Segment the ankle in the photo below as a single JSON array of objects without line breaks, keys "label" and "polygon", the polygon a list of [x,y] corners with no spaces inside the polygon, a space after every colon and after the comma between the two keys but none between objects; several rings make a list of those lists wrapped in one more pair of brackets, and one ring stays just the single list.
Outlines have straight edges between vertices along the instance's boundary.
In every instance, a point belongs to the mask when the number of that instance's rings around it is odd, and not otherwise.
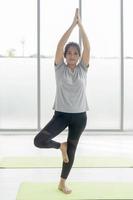
[{"label": "ankle", "polygon": [[73,191],[65,185],[65,179],[61,178],[60,181],[59,186],[58,184],[58,189],[64,193],[67,194],[69,194]]},{"label": "ankle", "polygon": [[61,150],[61,144],[63,143],[60,143],[59,149]]},{"label": "ankle", "polygon": [[61,150],[65,148],[63,147],[66,146],[67,142],[64,142],[60,143],[60,148]]},{"label": "ankle", "polygon": [[60,148],[62,155],[63,161],[66,163],[70,162],[69,161],[69,159],[67,153],[67,142],[64,142],[60,144]]},{"label": "ankle", "polygon": [[60,178],[59,186],[60,185],[66,186],[65,185],[66,179],[62,178]]}]

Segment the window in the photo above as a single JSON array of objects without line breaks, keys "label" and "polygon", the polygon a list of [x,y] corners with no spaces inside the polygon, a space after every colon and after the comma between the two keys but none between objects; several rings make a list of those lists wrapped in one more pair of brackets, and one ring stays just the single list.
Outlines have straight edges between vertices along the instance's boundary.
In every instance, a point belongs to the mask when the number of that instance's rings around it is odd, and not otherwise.
[{"label": "window", "polygon": [[132,121],[133,117],[133,107],[132,105],[133,101],[133,97],[132,93],[133,89],[133,45],[132,47],[133,38],[132,19],[133,1],[131,0],[128,0],[124,1],[124,129],[129,130],[133,129],[133,125]]},{"label": "window", "polygon": [[87,93],[88,101],[90,106],[90,110],[88,113],[88,120],[87,129],[119,129],[120,127],[120,66],[120,1],[116,0],[84,0],[82,7],[83,8],[82,13],[82,20],[87,32],[88,36],[90,40],[91,48],[91,53],[90,68],[88,72],[88,82]]},{"label": "window", "polygon": [[0,6],[0,22],[1,26],[0,51],[0,98],[0,129],[32,129],[37,128],[37,92],[36,90],[37,86],[37,78],[36,74],[37,72],[36,51],[36,40],[37,36],[36,15],[37,17],[36,8],[36,0],[11,0],[3,0]]}]

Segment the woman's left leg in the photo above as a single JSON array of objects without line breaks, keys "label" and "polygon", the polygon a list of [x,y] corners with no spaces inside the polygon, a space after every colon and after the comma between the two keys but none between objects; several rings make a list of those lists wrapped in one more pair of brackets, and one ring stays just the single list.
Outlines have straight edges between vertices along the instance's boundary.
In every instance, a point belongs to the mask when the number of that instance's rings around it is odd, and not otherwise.
[{"label": "woman's left leg", "polygon": [[65,187],[65,181],[67,178],[72,167],[74,160],[76,150],[79,140],[79,139],[85,128],[87,120],[87,116],[85,111],[84,113],[74,113],[70,114],[70,122],[68,127],[69,129],[68,137],[67,142],[67,153],[69,158],[69,162],[68,163],[64,163],[63,161],[61,176],[61,180],[59,186],[62,185],[63,188],[63,181],[64,183],[64,189]]}]

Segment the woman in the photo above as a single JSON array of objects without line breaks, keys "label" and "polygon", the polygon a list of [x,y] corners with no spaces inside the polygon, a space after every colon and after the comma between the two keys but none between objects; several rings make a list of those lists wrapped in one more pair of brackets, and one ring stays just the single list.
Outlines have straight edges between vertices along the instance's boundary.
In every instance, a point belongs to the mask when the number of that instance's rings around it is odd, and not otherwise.
[{"label": "woman", "polygon": [[[66,194],[69,194],[73,191],[66,186],[66,180],[72,167],[74,159],[75,153],[79,139],[86,126],[87,117],[86,112],[88,109],[87,101],[85,92],[87,77],[87,72],[89,64],[90,52],[90,47],[88,39],[80,19],[79,11],[77,8],[75,14],[72,24],[69,28],[64,34],[61,38],[57,46],[55,58],[55,64],[56,86],[56,95],[54,104],[53,108],[55,111],[54,115],[50,122],[41,130],[39,134],[37,134],[34,140],[35,147],[44,148],[51,148],[60,149],[62,154],[63,160],[61,176],[58,188],[60,190]],[[76,25],[78,25],[80,32],[83,44],[83,51],[81,56],[80,48],[78,44],[73,42],[68,43],[65,47],[65,45],[69,37]],[[68,135],[67,142],[60,143],[53,140],[52,139],[64,130],[68,126]]]}]

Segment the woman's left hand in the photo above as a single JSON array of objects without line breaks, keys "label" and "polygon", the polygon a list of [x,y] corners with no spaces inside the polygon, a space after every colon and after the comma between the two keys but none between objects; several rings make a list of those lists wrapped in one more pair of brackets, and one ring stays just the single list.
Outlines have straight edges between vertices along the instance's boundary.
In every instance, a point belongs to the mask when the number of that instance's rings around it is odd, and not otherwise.
[{"label": "woman's left hand", "polygon": [[82,24],[80,16],[79,8],[78,10],[77,13],[77,22],[79,26]]}]

